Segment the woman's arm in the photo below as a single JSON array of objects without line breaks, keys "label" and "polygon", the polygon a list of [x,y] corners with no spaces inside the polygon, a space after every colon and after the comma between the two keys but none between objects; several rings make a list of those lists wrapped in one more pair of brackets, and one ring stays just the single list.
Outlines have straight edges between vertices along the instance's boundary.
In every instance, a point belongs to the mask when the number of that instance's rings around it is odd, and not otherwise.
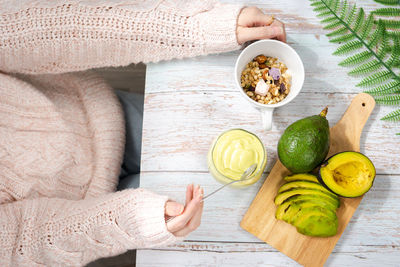
[{"label": "woman's arm", "polygon": [[142,61],[149,62],[194,56],[233,50],[239,47],[236,36],[236,30],[237,18],[242,6],[230,5],[222,5],[214,1],[165,1],[143,8],[149,1],[113,1],[109,3],[105,1],[56,1],[52,3],[46,0],[32,1],[22,1],[30,4],[24,5],[17,3],[21,0],[14,0],[1,4],[0,13],[0,70],[7,72],[36,73],[55,73],[76,71],[105,66],[119,66]]},{"label": "woman's arm", "polygon": [[0,266],[81,266],[98,258],[116,255],[124,252],[129,249],[168,245],[177,239],[166,227],[164,216],[167,197],[157,195],[142,189],[134,190],[130,189],[96,198],[77,201],[43,198],[31,200],[26,200],[0,205]]}]

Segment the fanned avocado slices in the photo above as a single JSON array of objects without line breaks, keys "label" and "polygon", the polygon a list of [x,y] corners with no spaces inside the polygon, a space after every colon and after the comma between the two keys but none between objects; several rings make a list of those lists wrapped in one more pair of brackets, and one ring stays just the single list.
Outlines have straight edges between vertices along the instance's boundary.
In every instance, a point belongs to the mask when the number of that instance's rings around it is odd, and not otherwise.
[{"label": "fanned avocado slices", "polygon": [[327,198],[331,200],[337,208],[338,207],[340,206],[340,200],[336,197],[335,197],[330,194],[326,194],[325,192],[315,189],[295,188],[289,190],[281,192],[276,196],[274,201],[276,205],[279,205],[287,199],[293,196],[298,195],[310,195],[318,197]]},{"label": "fanned avocado slices", "polygon": [[337,198],[337,196],[333,193],[320,184],[318,183],[307,181],[291,181],[293,182],[289,182],[281,186],[278,192],[279,193],[295,188],[299,188],[314,189],[319,190],[327,194],[333,196],[331,197]]}]

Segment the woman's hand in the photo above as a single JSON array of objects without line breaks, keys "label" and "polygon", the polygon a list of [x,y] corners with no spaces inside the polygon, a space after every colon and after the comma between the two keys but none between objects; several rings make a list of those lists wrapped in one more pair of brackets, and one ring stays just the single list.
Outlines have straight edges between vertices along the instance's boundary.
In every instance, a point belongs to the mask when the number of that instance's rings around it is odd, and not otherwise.
[{"label": "woman's hand", "polygon": [[238,17],[237,27],[236,31],[238,44],[242,44],[248,41],[264,39],[276,39],[286,43],[286,34],[284,25],[281,21],[277,20],[270,16],[263,13],[259,8],[253,7],[244,7]]},{"label": "woman's hand", "polygon": [[175,216],[177,216],[170,221],[166,223],[168,231],[169,231],[178,237],[187,235],[198,228],[201,222],[201,218],[203,209],[203,204],[202,200],[203,196],[203,190],[200,186],[191,184],[187,187],[186,196],[186,202],[185,206],[179,203],[172,201],[167,201],[165,207],[165,214],[166,218]]}]

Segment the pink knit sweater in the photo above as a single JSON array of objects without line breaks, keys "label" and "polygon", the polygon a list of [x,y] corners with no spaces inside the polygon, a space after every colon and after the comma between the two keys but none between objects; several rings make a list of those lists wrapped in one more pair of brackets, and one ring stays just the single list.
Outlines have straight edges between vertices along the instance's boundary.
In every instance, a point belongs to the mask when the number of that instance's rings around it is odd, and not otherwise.
[{"label": "pink knit sweater", "polygon": [[222,5],[212,1],[195,1],[175,0],[160,1],[110,0],[106,1],[15,0],[0,2],[0,266],[80,266],[98,258],[119,254],[129,249],[168,245],[177,240],[166,228],[164,217],[164,205],[168,198],[140,189],[114,193],[116,186],[124,149],[124,123],[120,105],[112,91],[99,77],[87,72],[65,73],[106,66],[119,66],[142,61],[147,62],[194,56],[237,49],[238,45],[235,37],[236,19],[240,10],[240,6]]}]

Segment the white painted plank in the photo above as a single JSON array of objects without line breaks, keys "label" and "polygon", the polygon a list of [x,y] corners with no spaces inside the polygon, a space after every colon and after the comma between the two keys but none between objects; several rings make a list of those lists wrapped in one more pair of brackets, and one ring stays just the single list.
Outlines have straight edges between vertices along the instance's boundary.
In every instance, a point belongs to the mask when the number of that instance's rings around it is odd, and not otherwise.
[{"label": "white painted plank", "polygon": [[[261,266],[301,266],[294,261],[266,244],[260,243],[222,243],[200,242],[184,242],[169,247],[152,250],[141,250],[137,257],[137,266],[184,266],[191,267],[197,266],[201,267],[206,266]],[[397,266],[400,261],[399,247],[383,246],[339,246],[338,244],[324,266],[369,266]]]},{"label": "white painted plank", "polygon": [[[378,175],[372,188],[365,196],[338,243],[349,246],[358,246],[389,245],[400,246],[400,199],[400,175]],[[239,224],[254,197],[265,179],[266,173],[261,181],[244,189],[226,188],[205,201],[202,222],[201,226],[189,236],[187,240],[198,241],[243,242],[260,242],[257,238],[240,228]],[[200,184],[204,189],[206,194],[221,186],[209,173],[161,172],[141,172],[141,187],[150,189],[160,194],[167,195],[172,199],[184,203],[185,189],[186,185],[191,183]]]},{"label": "white painted plank", "polygon": [[[240,51],[233,51],[233,52],[180,60],[175,60],[153,64],[148,64],[146,76],[146,93],[149,94],[163,92],[178,92],[195,90],[198,91],[215,91],[219,90],[230,91],[237,91],[234,79],[234,66]],[[306,92],[353,93],[361,92],[365,89],[355,87],[361,78],[348,76],[347,72],[351,69],[338,66],[338,63],[345,58],[331,55],[338,46],[329,42],[327,37],[313,34],[302,34],[294,33],[288,35],[288,42],[297,52],[302,60],[305,67],[305,82],[302,90]]]},{"label": "white painted plank", "polygon": [[[226,92],[222,91],[208,92],[193,92],[146,94],[145,100],[144,123],[143,129],[142,162],[141,167],[143,171],[207,171],[207,153],[214,138],[227,129],[234,128],[244,128],[258,135],[264,143],[269,157],[267,171],[271,168],[277,157],[276,149],[279,138],[289,124],[304,117],[318,114],[327,105],[329,106],[328,117],[331,127],[339,120],[349,105],[355,94],[315,93],[305,92],[301,93],[289,104],[275,110],[272,130],[267,132],[262,129],[259,113],[237,92]],[[399,124],[380,121],[380,117],[389,112],[389,107],[378,106],[373,112],[365,127],[361,140],[361,151],[371,158],[374,163],[378,173],[387,174],[400,174],[400,138],[394,134],[400,131]]]}]

